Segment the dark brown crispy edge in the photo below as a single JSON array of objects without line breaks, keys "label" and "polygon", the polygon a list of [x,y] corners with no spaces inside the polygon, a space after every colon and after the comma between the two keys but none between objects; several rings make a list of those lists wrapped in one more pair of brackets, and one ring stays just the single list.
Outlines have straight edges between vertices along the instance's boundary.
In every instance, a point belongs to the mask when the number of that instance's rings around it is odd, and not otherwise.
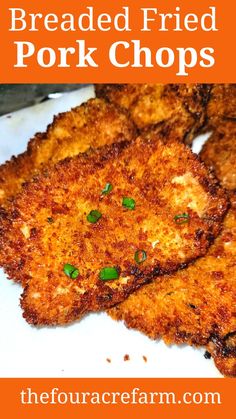
[{"label": "dark brown crispy edge", "polygon": [[[211,355],[212,356],[216,366],[223,375],[230,377],[236,377],[236,330],[227,334],[224,338],[220,338],[217,334],[211,334],[207,348]],[[233,345],[231,341],[231,340],[233,340]]]}]

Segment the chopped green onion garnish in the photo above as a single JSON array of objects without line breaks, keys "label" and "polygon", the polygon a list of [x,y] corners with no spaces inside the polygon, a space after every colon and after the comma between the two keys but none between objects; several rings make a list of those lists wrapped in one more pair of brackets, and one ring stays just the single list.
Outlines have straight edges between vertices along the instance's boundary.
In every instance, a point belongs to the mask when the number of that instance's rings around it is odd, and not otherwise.
[{"label": "chopped green onion garnish", "polygon": [[104,267],[100,272],[100,276],[99,274],[100,279],[104,281],[109,280],[114,280],[119,278],[119,273],[117,269],[118,268],[112,267]]},{"label": "chopped green onion garnish", "polygon": [[190,217],[189,216],[187,213],[182,213],[184,214],[179,214],[174,217],[174,219],[176,223],[177,224],[181,224],[188,223]]},{"label": "chopped green onion garnish", "polygon": [[113,187],[110,183],[106,183],[106,184],[103,190],[102,189],[102,193],[103,195],[107,195],[112,191]]},{"label": "chopped green onion garnish", "polygon": [[134,210],[136,205],[135,200],[132,198],[127,197],[123,197],[122,203],[123,207],[127,208],[131,210]]},{"label": "chopped green onion garnish", "polygon": [[143,263],[147,258],[147,253],[143,250],[137,250],[135,253],[134,257],[135,261],[139,264]]},{"label": "chopped green onion garnish", "polygon": [[88,222],[92,223],[96,223],[102,216],[102,214],[97,210],[92,210],[87,216],[87,218]]},{"label": "chopped green onion garnish", "polygon": [[72,279],[76,279],[79,275],[79,270],[77,268],[70,264],[65,264],[63,270],[66,275]]}]

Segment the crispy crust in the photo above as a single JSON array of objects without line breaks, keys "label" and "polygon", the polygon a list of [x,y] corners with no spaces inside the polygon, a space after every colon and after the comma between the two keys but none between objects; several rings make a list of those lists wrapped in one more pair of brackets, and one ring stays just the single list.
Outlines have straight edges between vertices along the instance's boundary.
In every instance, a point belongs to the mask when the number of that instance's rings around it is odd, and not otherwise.
[{"label": "crispy crust", "polygon": [[164,123],[168,125],[171,130],[179,135],[181,139],[184,137],[186,142],[190,143],[196,134],[201,129],[205,122],[206,110],[206,105],[209,97],[210,89],[210,85],[195,84],[106,84],[104,85],[96,85],[96,93],[98,97],[102,97],[128,110],[132,119],[140,130],[149,129],[160,123]]},{"label": "crispy crust", "polygon": [[201,158],[208,167],[212,170],[214,170],[217,177],[221,183],[226,189],[234,191],[236,190],[236,124],[236,120],[234,121],[228,121],[220,124],[218,128],[215,130],[210,138],[204,145],[200,155]]},{"label": "crispy crust", "polygon": [[[23,191],[13,201],[8,211],[2,210],[0,221],[0,251],[2,263],[9,277],[22,282],[25,287],[21,303],[27,322],[34,324],[63,324],[79,318],[88,311],[95,311],[107,308],[121,301],[143,284],[152,280],[154,276],[170,272],[205,254],[209,245],[219,231],[222,219],[227,207],[227,201],[224,193],[212,176],[208,176],[206,169],[184,144],[172,139],[166,145],[157,137],[151,141],[140,137],[134,142],[117,144],[61,162],[23,187]],[[120,280],[104,282],[98,279],[99,271],[106,265],[120,267]],[[80,277],[76,280],[72,280],[63,273],[63,267],[66,262],[80,268]],[[98,209],[103,215],[100,221],[95,224],[87,223],[86,215],[93,209]],[[145,249],[148,255],[147,261],[138,266],[134,260],[134,252],[139,249]],[[136,202],[136,209],[132,211],[121,207],[122,196],[133,197]],[[178,225],[174,222],[174,215],[188,212],[190,216],[189,223]],[[102,198],[100,192],[108,181],[113,185],[113,192]],[[49,216],[54,220],[51,224],[47,222]]]},{"label": "crispy crust", "polygon": [[[167,344],[175,343],[179,344],[184,343],[196,346],[205,346],[212,355],[218,368],[223,375],[236,376],[236,312],[235,308],[236,300],[236,210],[234,206],[229,212],[225,219],[221,233],[209,250],[207,255],[196,262],[185,270],[179,271],[172,275],[165,276],[161,281],[156,280],[151,284],[142,287],[121,304],[110,310],[109,314],[116,320],[124,320],[127,327],[139,330],[153,339],[163,338]],[[233,195],[231,199],[233,205]]]},{"label": "crispy crust", "polygon": [[207,107],[208,129],[217,129],[222,122],[222,121],[233,120],[236,122],[236,84],[214,84],[211,92],[210,99],[208,103]]},{"label": "crispy crust", "polygon": [[53,123],[49,125],[46,132],[36,134],[34,138],[30,140],[26,152],[10,160],[0,167],[0,205],[7,205],[7,199],[12,197],[20,191],[22,183],[28,181],[37,173],[46,167],[51,166],[67,157],[71,157],[87,150],[91,147],[98,147],[116,142],[123,141],[124,139],[128,141],[135,137],[136,131],[132,122],[128,119],[125,111],[121,111],[118,107],[108,103],[101,99],[91,99],[87,103],[75,108],[68,112],[62,113],[54,117]]}]

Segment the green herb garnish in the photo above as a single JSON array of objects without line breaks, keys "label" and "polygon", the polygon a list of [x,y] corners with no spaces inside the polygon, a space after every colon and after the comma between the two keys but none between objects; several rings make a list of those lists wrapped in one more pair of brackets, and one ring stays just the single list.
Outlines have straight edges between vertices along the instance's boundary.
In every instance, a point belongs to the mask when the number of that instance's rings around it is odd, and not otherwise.
[{"label": "green herb garnish", "polygon": [[104,188],[101,193],[104,195],[107,195],[111,192],[113,188],[112,184],[108,183],[107,182]]},{"label": "green herb garnish", "polygon": [[87,216],[87,221],[91,223],[96,223],[102,216],[102,214],[97,210],[92,210]]},{"label": "green herb garnish", "polygon": [[127,208],[131,210],[134,210],[136,205],[136,203],[134,199],[129,197],[123,197],[122,202],[123,207]]},{"label": "green herb garnish", "polygon": [[63,270],[66,275],[72,279],[76,279],[79,275],[79,270],[74,266],[70,264],[65,264],[63,268]]},{"label": "green herb garnish", "polygon": [[144,262],[147,258],[147,253],[143,250],[137,250],[135,253],[134,258],[136,262],[136,263],[140,264]]},{"label": "green herb garnish", "polygon": [[117,268],[113,267],[104,267],[100,272],[100,276],[99,274],[100,279],[104,281],[109,280],[114,280],[119,278],[119,273]]},{"label": "green herb garnish", "polygon": [[177,224],[181,224],[188,223],[190,217],[189,216],[187,213],[182,213],[184,214],[179,214],[174,217],[174,219],[176,223]]}]

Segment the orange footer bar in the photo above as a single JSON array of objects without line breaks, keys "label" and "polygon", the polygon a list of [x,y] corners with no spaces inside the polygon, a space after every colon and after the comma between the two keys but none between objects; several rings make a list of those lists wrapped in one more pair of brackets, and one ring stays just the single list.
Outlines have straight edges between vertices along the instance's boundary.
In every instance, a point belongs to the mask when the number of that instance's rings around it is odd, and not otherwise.
[{"label": "orange footer bar", "polygon": [[141,378],[115,379],[104,378],[98,379],[64,379],[60,378],[42,379],[33,378],[11,379],[0,379],[0,394],[1,412],[9,417],[26,418],[40,418],[44,415],[48,418],[78,417],[83,418],[105,418],[109,417],[122,419],[127,417],[138,418],[146,414],[150,418],[177,418],[199,418],[205,415],[209,418],[221,418],[227,413],[231,414],[234,403],[235,385],[235,379],[145,379]]}]

